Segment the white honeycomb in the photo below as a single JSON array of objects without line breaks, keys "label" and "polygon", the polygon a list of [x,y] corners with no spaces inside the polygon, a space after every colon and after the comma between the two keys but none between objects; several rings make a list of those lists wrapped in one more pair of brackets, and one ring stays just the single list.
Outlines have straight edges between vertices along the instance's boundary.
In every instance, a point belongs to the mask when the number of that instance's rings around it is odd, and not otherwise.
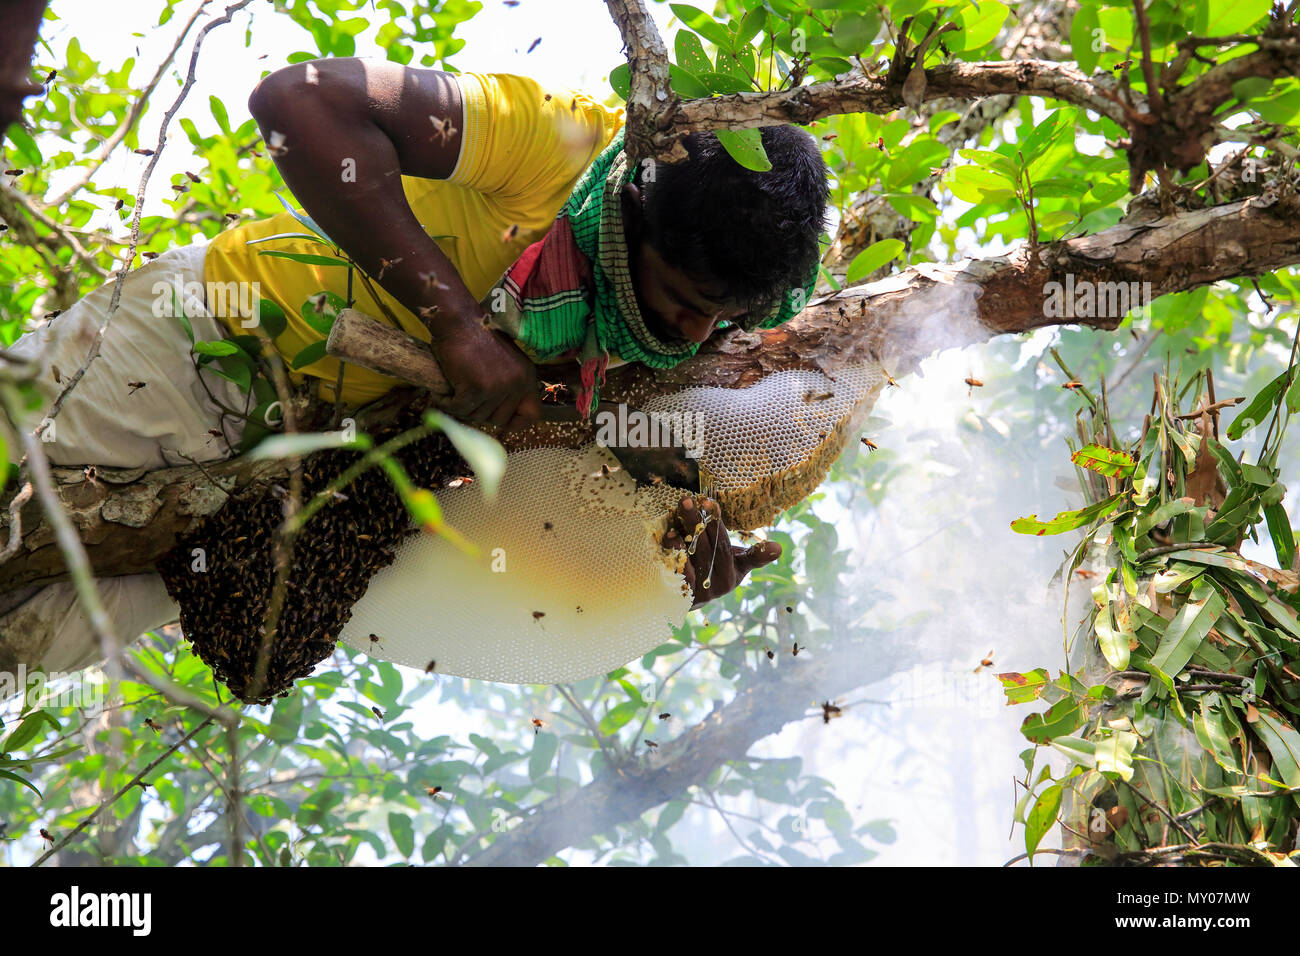
[{"label": "white honeycomb", "polygon": [[[593,444],[582,449],[536,448],[511,453],[497,499],[486,501],[478,484],[436,492],[447,522],[483,551],[474,561],[441,538],[419,533],[400,545],[393,565],[375,574],[340,636],[345,642],[376,657],[443,674],[513,683],[565,683],[609,672],[663,644],[684,621],[693,600],[680,572],[686,556],[658,547],[667,514],[692,489],[636,484],[608,451]],[[646,403],[643,412],[690,416],[702,429],[701,490],[719,497],[732,528],[756,528],[813,491],[867,413],[888,378],[878,364],[870,363],[825,372],[781,370],[744,389],[690,387]]]}]

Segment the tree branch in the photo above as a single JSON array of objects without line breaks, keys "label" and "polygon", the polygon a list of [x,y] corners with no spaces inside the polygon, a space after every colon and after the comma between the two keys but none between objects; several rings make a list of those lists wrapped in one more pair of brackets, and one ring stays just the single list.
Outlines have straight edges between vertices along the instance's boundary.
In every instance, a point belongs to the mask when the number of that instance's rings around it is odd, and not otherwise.
[{"label": "tree branch", "polygon": [[[779,123],[807,124],[826,116],[856,112],[884,113],[904,107],[902,84],[893,79],[856,75],[842,81],[819,83],[778,92],[740,93],[682,101],[672,118],[675,133],[683,134],[693,129],[714,128],[739,129]],[[1042,60],[976,62],[953,62],[926,70],[925,101],[943,98],[971,99],[1000,94],[1040,95],[1085,107],[1128,128],[1130,117],[1120,96],[1120,84],[1108,75],[1086,76],[1073,64]],[[1145,100],[1139,97],[1137,103],[1145,112]]]},{"label": "tree branch", "polygon": [[631,165],[644,158],[654,156],[665,162],[676,162],[686,158],[685,149],[676,138],[664,135],[663,130],[670,124],[671,109],[678,100],[671,90],[667,50],[654,22],[641,0],[606,0],[607,8],[621,34],[630,72],[630,89],[627,106],[625,148]]},{"label": "tree branch", "polygon": [[[1049,314],[1047,283],[1126,284],[1148,282],[1152,298],[1235,277],[1260,274],[1300,262],[1300,198],[1267,195],[1141,222],[1124,222],[1098,234],[1042,245],[1036,262],[1022,250],[1005,256],[946,265],[922,264],[883,280],[813,301],[796,320],[763,333],[734,332],[711,339],[696,357],[670,370],[656,371],[633,365],[611,370],[602,396],[638,407],[651,395],[689,385],[743,387],[776,370],[786,368],[829,369],[876,355],[896,377],[911,371],[932,352],[1052,325],[1078,324],[1108,331],[1117,327],[1123,315],[1066,316]],[[225,503],[225,490],[284,479],[288,469],[280,462],[236,459],[206,466],[209,476],[191,465],[143,474],[104,472],[92,484],[78,469],[55,469],[57,495],[85,542],[96,575],[116,575],[145,571],[201,518]],[[0,593],[66,578],[66,571],[47,522],[32,504],[21,512],[24,530],[22,550],[0,568]],[[503,437],[507,450],[541,443],[575,447],[593,439],[592,429],[573,424],[543,422]],[[399,389],[358,416],[358,427],[370,428],[392,419],[412,396]]]}]

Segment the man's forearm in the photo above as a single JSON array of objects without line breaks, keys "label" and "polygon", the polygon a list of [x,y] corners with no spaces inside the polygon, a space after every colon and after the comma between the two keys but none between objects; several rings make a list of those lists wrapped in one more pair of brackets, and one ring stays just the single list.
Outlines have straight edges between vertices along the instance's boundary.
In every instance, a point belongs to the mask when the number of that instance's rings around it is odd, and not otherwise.
[{"label": "man's forearm", "polygon": [[424,322],[437,342],[478,320],[479,306],[450,262],[425,231],[410,208],[401,184],[402,162],[392,137],[368,116],[354,94],[355,82],[331,75],[330,71],[303,64],[297,76],[272,75],[249,101],[285,181],[308,213],[353,261]]}]

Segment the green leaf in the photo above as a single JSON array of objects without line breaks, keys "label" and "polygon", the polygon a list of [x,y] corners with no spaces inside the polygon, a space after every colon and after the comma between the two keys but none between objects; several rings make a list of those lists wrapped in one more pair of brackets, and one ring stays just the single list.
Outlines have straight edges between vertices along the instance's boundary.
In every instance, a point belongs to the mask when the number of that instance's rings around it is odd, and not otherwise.
[{"label": "green leaf", "polygon": [[1008,705],[1026,703],[1039,698],[1043,692],[1051,683],[1047,671],[1041,667],[1026,673],[1010,672],[996,675],[1001,684],[1008,699]]},{"label": "green leaf", "polygon": [[747,12],[741,22],[736,39],[737,45],[748,44],[762,31],[766,22],[767,12],[762,6],[757,6]]},{"label": "green leaf", "polygon": [[1130,476],[1137,465],[1127,453],[1095,444],[1088,444],[1073,454],[1071,459],[1074,464],[1113,478],[1121,478]]},{"label": "green leaf", "polygon": [[[711,93],[693,74],[673,64],[669,64],[670,84],[674,92],[685,99],[708,97]],[[626,101],[630,95],[630,72],[627,64],[623,63],[611,71],[609,81],[616,94]]]},{"label": "green leaf", "polygon": [[693,6],[685,4],[673,3],[669,5],[674,15],[694,31],[722,48],[730,50],[732,46],[732,39],[728,30],[703,11]]},{"label": "green leaf", "polygon": [[32,790],[39,797],[43,797],[42,793],[34,784],[18,775],[8,770],[0,769],[0,779],[7,779],[12,780]]},{"label": "green leaf", "polygon": [[506,454],[502,445],[492,437],[481,431],[463,424],[441,412],[430,410],[425,413],[425,424],[437,427],[445,433],[460,454],[472,468],[475,477],[485,496],[490,500],[496,496],[506,465]]},{"label": "green leaf", "polygon": [[536,783],[547,774],[550,770],[556,754],[558,745],[558,736],[548,732],[540,732],[535,735],[533,748],[529,758],[528,772],[530,780]]},{"label": "green leaf", "polygon": [[886,197],[892,208],[902,216],[914,222],[927,223],[934,221],[937,217],[938,211],[933,202],[926,198],[908,193],[890,193]]},{"label": "green leaf", "polygon": [[888,238],[876,242],[859,252],[849,265],[845,280],[850,283],[856,282],[871,274],[884,265],[898,257],[904,248],[904,242],[895,238]]},{"label": "green leaf", "polygon": [[1226,434],[1229,439],[1235,441],[1265,420],[1276,404],[1290,374],[1289,370],[1282,373],[1257,393],[1247,406],[1240,411],[1228,428]]},{"label": "green leaf", "polygon": [[946,44],[952,52],[974,51],[986,45],[996,37],[1008,15],[1008,8],[1002,3],[995,0],[983,0],[978,4],[972,3],[962,9],[956,20],[960,29],[958,33],[945,37]]},{"label": "green leaf", "polygon": [[701,41],[695,33],[686,30],[682,30],[677,33],[674,42],[674,49],[677,66],[697,76],[702,73],[713,71],[713,66],[705,52]]},{"label": "green leaf", "polygon": [[320,226],[309,216],[305,212],[295,209],[280,193],[276,192],[275,196],[287,211],[302,225],[323,242],[333,245]]},{"label": "green leaf", "polygon": [[216,357],[234,355],[242,350],[232,342],[224,340],[216,340],[214,341],[201,341],[193,343],[193,351],[198,354]]},{"label": "green leaf", "polygon": [[1025,840],[1026,850],[1031,859],[1042,839],[1054,824],[1060,807],[1063,792],[1061,784],[1053,784],[1045,789],[1035,802],[1034,806],[1029,813],[1026,822]]},{"label": "green leaf", "polygon": [[1271,0],[1200,0],[1196,5],[1195,34],[1201,36],[1223,36],[1246,32],[1259,21],[1267,16],[1271,5]]},{"label": "green leaf", "polygon": [[252,386],[252,379],[251,370],[247,365],[239,364],[230,367],[224,370],[213,365],[206,366],[204,370],[236,385],[241,391],[248,392]]},{"label": "green leaf", "polygon": [[768,171],[773,167],[762,145],[760,129],[751,129],[741,130],[716,130],[715,132],[720,142],[731,156],[742,166],[748,169],[760,172]]},{"label": "green leaf", "polygon": [[1018,149],[1025,164],[1029,165],[1035,159],[1045,154],[1074,129],[1071,122],[1072,112],[1064,109],[1056,109],[1049,114],[1028,133],[1019,145]]},{"label": "green leaf", "polygon": [[312,254],[279,252],[279,251],[260,250],[259,255],[264,256],[282,258],[301,263],[331,267],[348,267],[349,263],[343,259],[335,258]]},{"label": "green leaf", "polygon": [[209,99],[210,113],[222,131],[227,136],[231,136],[231,129],[227,111],[221,100],[216,95],[210,95]]},{"label": "green leaf", "polygon": [[[1127,669],[1130,657],[1130,633],[1126,634],[1115,622],[1109,601],[1097,610],[1094,626],[1098,639],[1099,646],[1107,662],[1114,670],[1121,671]],[[1105,591],[1104,585],[1100,590]]]},{"label": "green leaf", "polygon": [[244,244],[249,246],[272,241],[291,239],[306,239],[314,241],[319,241],[320,237],[312,233],[296,232],[286,232],[247,241]]},{"label": "green leaf", "polygon": [[410,818],[407,814],[392,812],[388,812],[388,823],[389,831],[399,852],[403,857],[409,857],[414,851],[414,829]]},{"label": "green leaf", "polygon": [[271,299],[261,298],[258,304],[258,324],[270,338],[275,339],[284,332],[287,326],[287,317],[283,309]]},{"label": "green leaf", "polygon": [[290,365],[292,369],[297,370],[321,360],[327,357],[327,341],[319,340],[310,344],[296,354],[291,360]]},{"label": "green leaf", "polygon": [[195,338],[191,322],[185,314],[183,306],[175,289],[173,287],[172,302],[172,314],[177,320],[186,334],[190,342],[194,344]]},{"label": "green leaf", "polygon": [[[697,74],[696,78],[706,89],[708,95],[720,94],[724,95],[747,92],[752,90],[752,84],[746,79],[740,78],[730,73],[713,71]],[[733,132],[759,133],[759,129],[753,129]],[[723,130],[716,130],[715,134]]]},{"label": "green leaf", "polygon": [[641,709],[641,705],[633,701],[624,701],[609,710],[601,719],[598,726],[601,734],[606,736],[610,735],[628,723]]},{"label": "green leaf", "polygon": [[[1290,789],[1300,787],[1300,734],[1283,715],[1261,703],[1257,703],[1258,719],[1251,725],[1272,755],[1275,775],[1280,777]],[[1300,806],[1300,794],[1292,798]]]},{"label": "green leaf", "polygon": [[1038,535],[1058,534],[1084,527],[1099,518],[1109,514],[1122,502],[1125,496],[1121,494],[1117,494],[1077,511],[1062,512],[1049,521],[1045,522],[1038,519],[1036,515],[1017,519],[1011,523],[1011,529],[1017,533]]},{"label": "green leaf", "polygon": [[991,170],[972,165],[955,167],[945,176],[944,183],[957,198],[976,204],[997,202],[1015,197],[1015,184],[1008,178]]},{"label": "green leaf", "polygon": [[[1080,6],[1075,12],[1070,30],[1070,42],[1071,50],[1080,70],[1086,75],[1090,75],[1097,67],[1101,54],[1105,49],[1104,36],[1101,29],[1096,8],[1086,4]],[[1094,49],[1094,44],[1099,45],[1101,49]]]},{"label": "green leaf", "polygon": [[313,330],[324,336],[328,335],[338,315],[346,306],[346,301],[338,294],[328,290],[320,290],[303,302],[300,311],[303,318]]},{"label": "green leaf", "polygon": [[867,11],[859,13],[853,12],[844,14],[833,24],[831,38],[837,48],[849,55],[862,54],[873,43],[881,27],[880,15],[872,8]]},{"label": "green leaf", "polygon": [[1294,557],[1294,536],[1285,507],[1279,502],[1267,506],[1263,509],[1279,568],[1290,568]]},{"label": "green leaf", "polygon": [[46,710],[37,710],[27,715],[0,745],[0,752],[11,752],[20,751],[37,738],[42,728],[51,725],[56,732],[59,728],[58,722]]},{"label": "green leaf", "polygon": [[1016,176],[1017,166],[1015,160],[995,150],[964,148],[957,151],[960,157],[971,161],[981,167],[993,171],[1010,181]]},{"label": "green leaf", "polygon": [[1064,697],[1051,706],[1045,713],[1029,715],[1022,724],[1021,730],[1025,737],[1033,742],[1047,744],[1055,738],[1069,735],[1079,728],[1087,719],[1086,710],[1073,697]]},{"label": "green leaf", "polygon": [[347,440],[344,432],[340,431],[284,434],[274,435],[259,444],[247,457],[254,459],[273,459],[304,456],[324,449],[345,448],[361,448],[360,444]]},{"label": "green leaf", "polygon": [[1224,600],[1209,584],[1197,583],[1189,599],[1170,622],[1160,643],[1151,659],[1151,665],[1170,677],[1175,676],[1187,665],[1225,608]]}]

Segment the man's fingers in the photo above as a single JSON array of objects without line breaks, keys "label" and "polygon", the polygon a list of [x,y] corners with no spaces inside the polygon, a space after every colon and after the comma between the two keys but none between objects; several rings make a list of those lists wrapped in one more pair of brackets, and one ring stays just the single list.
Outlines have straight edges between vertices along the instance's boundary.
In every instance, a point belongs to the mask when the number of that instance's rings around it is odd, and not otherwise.
[{"label": "man's fingers", "polygon": [[772,563],[781,557],[782,551],[781,545],[774,541],[766,541],[757,543],[746,549],[737,549],[735,553],[735,566],[738,573],[742,576],[757,568]]},{"label": "man's fingers", "polygon": [[516,416],[529,422],[539,420],[542,414],[542,407],[540,397],[534,391],[526,392],[523,399],[516,409]]},{"label": "man's fingers", "polygon": [[504,428],[516,415],[519,397],[518,395],[512,395],[499,403],[491,412],[487,420],[490,424]]}]

